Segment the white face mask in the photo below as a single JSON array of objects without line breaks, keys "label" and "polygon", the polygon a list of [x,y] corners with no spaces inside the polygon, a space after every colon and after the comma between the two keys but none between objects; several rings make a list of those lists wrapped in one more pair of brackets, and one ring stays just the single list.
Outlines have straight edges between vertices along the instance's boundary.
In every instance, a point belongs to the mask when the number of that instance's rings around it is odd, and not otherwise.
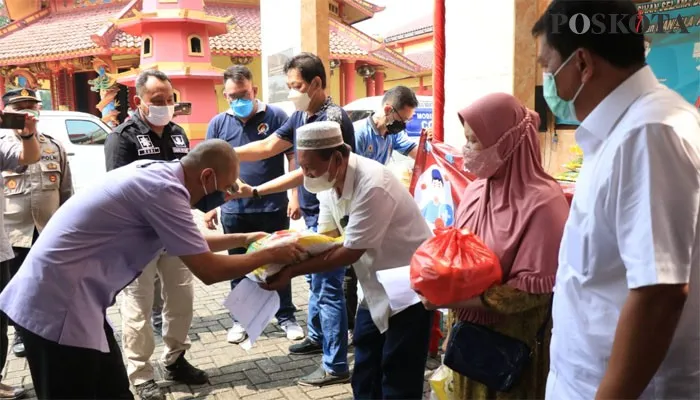
[{"label": "white face mask", "polygon": [[302,93],[295,89],[291,89],[288,96],[288,100],[294,102],[296,110],[301,111],[306,111],[311,101],[311,99],[308,93]]},{"label": "white face mask", "polygon": [[305,189],[311,193],[316,194],[333,188],[337,180],[337,170],[336,175],[331,181],[329,172],[330,168],[330,164],[334,162],[332,157],[328,168],[325,173],[318,177],[312,177],[304,176],[304,185]]},{"label": "white face mask", "polygon": [[148,105],[148,114],[145,118],[149,121],[148,122],[155,126],[164,126],[168,124],[172,119],[174,114],[174,110],[175,106],[171,105],[162,106]]}]

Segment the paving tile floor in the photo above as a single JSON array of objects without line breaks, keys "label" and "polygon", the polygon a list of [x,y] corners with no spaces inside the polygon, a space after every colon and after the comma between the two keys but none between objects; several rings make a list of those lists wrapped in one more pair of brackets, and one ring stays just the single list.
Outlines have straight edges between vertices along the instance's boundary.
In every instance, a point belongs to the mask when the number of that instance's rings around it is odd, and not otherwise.
[{"label": "paving tile floor", "polygon": [[[320,355],[292,355],[288,353],[288,346],[293,343],[287,339],[283,331],[273,321],[265,330],[263,334],[248,352],[237,345],[229,344],[226,340],[227,331],[232,323],[229,315],[222,304],[230,289],[228,282],[207,286],[195,279],[194,317],[189,334],[192,346],[186,357],[192,364],[207,371],[210,377],[209,384],[194,386],[161,380],[163,374],[157,366],[156,371],[159,385],[166,391],[168,399],[252,399],[269,400],[280,399],[299,400],[352,399],[350,384],[329,386],[324,388],[304,387],[296,385],[295,380],[302,376],[315,370],[320,362]],[[4,371],[3,383],[27,388],[30,399],[35,398],[29,370],[25,360],[16,358],[10,353]],[[296,278],[293,282],[293,300],[298,310],[296,314],[301,325],[305,329],[308,300],[308,286],[303,278]],[[108,309],[108,315],[113,324],[117,338],[120,342],[121,330],[121,317],[117,305]],[[155,366],[163,350],[162,340],[156,337],[157,346],[152,359]],[[426,371],[426,380],[437,363],[430,359]],[[195,211],[195,218],[202,227],[201,214]],[[352,368],[353,355],[351,346],[349,356]],[[430,397],[427,382],[425,399]]]}]

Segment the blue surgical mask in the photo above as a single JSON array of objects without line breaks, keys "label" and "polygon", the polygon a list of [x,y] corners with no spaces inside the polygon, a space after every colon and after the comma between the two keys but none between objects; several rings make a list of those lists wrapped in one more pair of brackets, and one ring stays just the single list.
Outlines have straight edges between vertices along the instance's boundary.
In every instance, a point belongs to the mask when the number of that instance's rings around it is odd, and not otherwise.
[{"label": "blue surgical mask", "polygon": [[[213,191],[213,192],[209,194],[203,181],[202,184],[205,194],[194,206],[197,209],[205,213],[215,209],[225,203],[225,196],[224,192],[217,190]],[[215,184],[215,188],[218,187],[216,176],[214,176]]]},{"label": "blue surgical mask", "polygon": [[579,122],[576,115],[574,104],[582,89],[583,89],[584,83],[581,84],[571,100],[564,100],[558,95],[558,91],[556,85],[555,77],[573,57],[575,53],[574,51],[554,73],[544,72],[543,75],[543,95],[546,102],[555,116],[562,120],[569,121]]},{"label": "blue surgical mask", "polygon": [[254,106],[254,101],[247,99],[241,99],[243,98],[234,100],[229,103],[231,109],[235,116],[242,118],[247,118],[252,113]]}]

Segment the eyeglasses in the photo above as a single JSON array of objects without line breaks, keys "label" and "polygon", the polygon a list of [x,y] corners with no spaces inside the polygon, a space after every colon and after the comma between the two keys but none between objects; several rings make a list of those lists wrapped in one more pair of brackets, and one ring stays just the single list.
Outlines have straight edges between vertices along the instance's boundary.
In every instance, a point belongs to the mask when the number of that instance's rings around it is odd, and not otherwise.
[{"label": "eyeglasses", "polygon": [[411,121],[412,119],[413,118],[404,119],[404,117],[400,114],[399,113],[394,107],[392,107],[392,111],[397,115],[402,122],[407,123]]}]

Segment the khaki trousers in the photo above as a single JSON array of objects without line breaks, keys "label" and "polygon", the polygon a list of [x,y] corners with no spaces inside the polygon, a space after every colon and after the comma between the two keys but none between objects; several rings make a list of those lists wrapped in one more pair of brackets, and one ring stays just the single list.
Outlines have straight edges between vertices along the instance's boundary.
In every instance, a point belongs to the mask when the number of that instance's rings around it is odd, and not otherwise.
[{"label": "khaki trousers", "polygon": [[154,299],[154,281],[157,274],[161,282],[163,301],[163,333],[164,351],[160,361],[166,366],[174,363],[182,353],[191,347],[188,333],[193,317],[193,275],[178,257],[169,256],[164,252],[148,264],[140,276],[124,289],[124,294],[121,306],[122,328],[122,340],[124,353],[127,359],[127,372],[130,382],[135,385],[154,379],[154,371],[150,359],[155,349],[154,337],[151,322],[151,318]]}]

